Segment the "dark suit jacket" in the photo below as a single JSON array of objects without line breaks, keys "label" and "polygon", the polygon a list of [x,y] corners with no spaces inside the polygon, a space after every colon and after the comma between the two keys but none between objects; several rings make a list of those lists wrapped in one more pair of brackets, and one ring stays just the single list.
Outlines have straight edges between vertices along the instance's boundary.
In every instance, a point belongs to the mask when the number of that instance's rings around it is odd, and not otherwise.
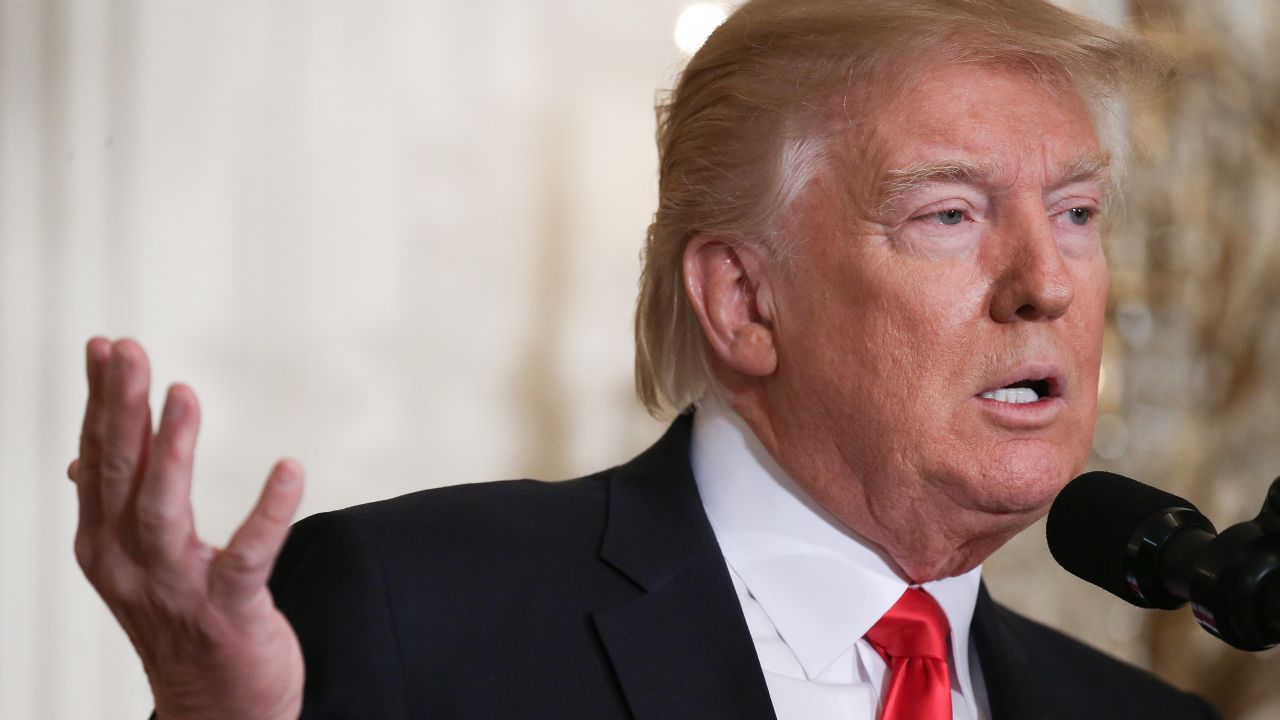
[{"label": "dark suit jacket", "polygon": [[[584,478],[556,483],[521,481],[443,488],[311,517],[295,525],[270,582],[278,603],[298,631],[307,667],[303,718],[477,719],[524,718],[759,720],[775,718],[768,692],[727,568],[701,504],[688,462],[690,420],[681,417],[658,443],[630,463]],[[995,604],[983,588],[972,628],[995,720],[1217,717],[1206,703]]]}]

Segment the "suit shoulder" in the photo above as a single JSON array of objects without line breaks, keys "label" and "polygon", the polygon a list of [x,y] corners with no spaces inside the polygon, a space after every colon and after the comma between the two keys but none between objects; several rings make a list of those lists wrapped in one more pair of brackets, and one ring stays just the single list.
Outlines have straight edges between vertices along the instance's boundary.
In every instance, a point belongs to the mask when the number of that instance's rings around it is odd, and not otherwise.
[{"label": "suit shoulder", "polygon": [[1130,717],[1144,716],[1176,718],[1219,718],[1218,713],[1202,698],[1174,687],[1151,673],[1112,656],[1063,633],[1002,606],[996,605],[1003,630],[1018,640],[1017,646],[1025,649],[1026,656],[1004,659],[1016,663],[1025,663],[1024,667],[1046,669],[1061,690],[1097,701],[1109,711],[1125,708],[1123,712],[1134,711],[1136,715],[1118,715]]},{"label": "suit shoulder", "polygon": [[490,554],[497,556],[524,556],[537,552],[557,554],[595,552],[603,533],[608,493],[608,481],[613,469],[566,481],[512,480],[435,488],[316,515],[297,523],[295,535],[338,534],[358,537],[385,551],[384,558],[419,555],[416,548],[435,557],[450,556],[481,558]]},{"label": "suit shoulder", "polygon": [[612,469],[572,480],[552,481],[525,479],[459,485],[428,489],[385,500],[354,506],[337,512],[353,516],[369,527],[417,526],[428,520],[448,526],[459,525],[458,530],[466,533],[491,531],[515,525],[529,529],[554,524],[571,516],[578,518],[601,513],[607,494],[607,480],[611,473]]}]

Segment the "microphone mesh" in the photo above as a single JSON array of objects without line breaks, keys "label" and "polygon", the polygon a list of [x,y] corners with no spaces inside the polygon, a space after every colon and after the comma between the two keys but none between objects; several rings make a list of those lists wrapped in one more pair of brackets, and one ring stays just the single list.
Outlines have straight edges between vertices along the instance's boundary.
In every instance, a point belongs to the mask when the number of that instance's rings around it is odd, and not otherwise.
[{"label": "microphone mesh", "polygon": [[1098,586],[1131,603],[1144,607],[1149,607],[1129,586],[1126,577],[1126,553],[1128,543],[1140,526],[1158,511],[1171,508],[1197,508],[1184,499],[1120,475],[1098,471],[1084,474],[1069,483],[1055,500],[1048,515],[1046,532],[1050,553],[1061,566],[1079,578]]}]

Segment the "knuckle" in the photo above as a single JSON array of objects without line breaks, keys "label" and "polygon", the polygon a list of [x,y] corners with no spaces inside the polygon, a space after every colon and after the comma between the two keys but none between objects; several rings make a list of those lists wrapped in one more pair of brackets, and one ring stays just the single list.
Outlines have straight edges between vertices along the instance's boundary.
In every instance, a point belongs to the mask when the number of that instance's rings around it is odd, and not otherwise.
[{"label": "knuckle", "polygon": [[135,582],[128,570],[107,560],[102,553],[94,549],[82,550],[77,546],[77,559],[86,578],[94,589],[111,608],[130,607],[135,594],[134,589]]},{"label": "knuckle", "polygon": [[87,577],[96,577],[99,554],[95,543],[87,536],[82,533],[76,536],[73,545],[74,556],[79,566]]},{"label": "knuckle", "polygon": [[189,468],[194,460],[194,449],[171,434],[158,436],[157,453],[157,462],[163,463],[166,473],[170,474],[182,472],[184,468]]},{"label": "knuckle", "polygon": [[113,451],[104,453],[99,462],[99,472],[103,477],[117,480],[124,479],[131,479],[136,466],[132,458],[121,452]]},{"label": "knuckle", "polygon": [[138,525],[139,532],[149,537],[153,537],[176,527],[181,519],[181,509],[169,504],[145,497],[139,497],[135,509],[136,520]]},{"label": "knuckle", "polygon": [[248,574],[258,569],[260,562],[255,548],[243,545],[235,545],[222,550],[219,554],[217,559],[219,564],[224,570],[233,574]]}]

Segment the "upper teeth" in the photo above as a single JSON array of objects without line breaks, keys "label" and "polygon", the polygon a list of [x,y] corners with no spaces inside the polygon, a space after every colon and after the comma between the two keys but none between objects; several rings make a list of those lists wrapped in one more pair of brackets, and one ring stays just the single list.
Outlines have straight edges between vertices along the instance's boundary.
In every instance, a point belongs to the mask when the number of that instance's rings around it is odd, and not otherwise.
[{"label": "upper teeth", "polygon": [[981,395],[981,398],[992,399],[997,401],[1018,404],[1037,402],[1040,398],[1034,389],[1022,387],[1016,388],[1003,388],[993,391],[986,392]]}]

